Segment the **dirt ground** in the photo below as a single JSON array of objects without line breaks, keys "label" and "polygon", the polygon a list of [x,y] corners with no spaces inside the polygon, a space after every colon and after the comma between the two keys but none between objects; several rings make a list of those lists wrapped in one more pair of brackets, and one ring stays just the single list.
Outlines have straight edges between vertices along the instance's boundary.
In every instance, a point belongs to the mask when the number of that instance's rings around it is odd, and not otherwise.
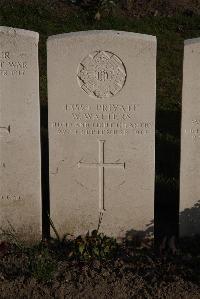
[{"label": "dirt ground", "polygon": [[50,298],[84,298],[99,299],[104,298],[115,299],[119,298],[123,299],[132,298],[142,299],[146,298],[157,299],[200,299],[200,271],[199,238],[197,246],[192,243],[192,249],[196,248],[196,254],[186,251],[174,256],[169,252],[162,255],[155,255],[152,248],[134,249],[119,251],[118,255],[111,260],[104,261],[95,259],[86,262],[66,259],[64,253],[62,256],[45,248],[33,250],[21,249],[12,246],[0,251],[1,256],[0,261],[0,299],[18,298],[41,298],[45,299]]},{"label": "dirt ground", "polygon": [[0,298],[4,299],[15,298],[46,298],[44,299],[51,298],[87,298],[96,299],[107,298],[111,299],[124,298],[133,298],[142,299],[146,298],[187,299],[200,299],[200,287],[193,283],[185,280],[177,276],[171,278],[171,281],[163,281],[162,283],[158,284],[155,278],[148,281],[141,275],[134,272],[134,266],[129,264],[129,265],[117,261],[113,265],[105,266],[100,269],[96,265],[92,268],[87,265],[83,265],[81,268],[74,265],[64,262],[58,264],[58,270],[53,280],[47,283],[39,282],[34,278],[28,278],[23,275],[19,275],[15,278],[9,279],[5,277],[1,274],[0,281]]}]

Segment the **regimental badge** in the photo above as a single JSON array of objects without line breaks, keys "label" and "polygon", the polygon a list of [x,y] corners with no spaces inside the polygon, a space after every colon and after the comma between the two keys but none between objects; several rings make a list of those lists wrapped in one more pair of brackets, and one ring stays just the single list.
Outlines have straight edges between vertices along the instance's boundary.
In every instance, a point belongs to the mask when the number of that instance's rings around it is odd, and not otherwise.
[{"label": "regimental badge", "polygon": [[108,98],[117,94],[123,87],[125,83],[127,74],[126,75],[126,70],[124,65],[122,61],[114,54],[110,52],[106,51],[95,51],[82,60],[83,61],[79,64],[77,77],[79,86],[90,96],[96,98]]}]

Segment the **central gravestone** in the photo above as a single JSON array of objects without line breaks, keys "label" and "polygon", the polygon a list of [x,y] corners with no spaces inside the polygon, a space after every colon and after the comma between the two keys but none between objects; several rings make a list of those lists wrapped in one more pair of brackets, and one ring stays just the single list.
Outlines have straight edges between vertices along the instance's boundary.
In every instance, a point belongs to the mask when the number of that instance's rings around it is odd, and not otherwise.
[{"label": "central gravestone", "polygon": [[149,225],[153,222],[154,192],[154,158],[155,112],[156,42],[155,37],[133,33],[109,31],[91,31],[58,35],[50,37],[48,41],[48,77],[49,99],[49,133],[50,155],[50,195],[51,217],[56,228],[61,235],[69,233],[75,236],[97,228],[100,220],[100,231],[118,238],[122,238],[126,235],[150,231]]}]

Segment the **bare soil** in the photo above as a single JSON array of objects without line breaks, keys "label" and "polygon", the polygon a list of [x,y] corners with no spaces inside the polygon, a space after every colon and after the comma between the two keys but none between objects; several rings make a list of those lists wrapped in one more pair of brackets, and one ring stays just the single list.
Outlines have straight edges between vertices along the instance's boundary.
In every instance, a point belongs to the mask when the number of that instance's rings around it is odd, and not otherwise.
[{"label": "bare soil", "polygon": [[131,248],[121,250],[118,255],[111,260],[96,260],[85,261],[71,260],[65,257],[64,250],[62,255],[45,247],[34,249],[20,249],[12,245],[8,245],[0,251],[1,256],[0,261],[0,299],[19,298],[86,298],[97,299],[106,298],[112,299],[123,298],[132,298],[141,299],[145,298],[174,299],[200,299],[200,270],[199,239],[193,243],[185,243],[197,252],[189,252],[186,247],[186,251],[174,256],[168,251],[163,255],[155,255],[152,248]]}]

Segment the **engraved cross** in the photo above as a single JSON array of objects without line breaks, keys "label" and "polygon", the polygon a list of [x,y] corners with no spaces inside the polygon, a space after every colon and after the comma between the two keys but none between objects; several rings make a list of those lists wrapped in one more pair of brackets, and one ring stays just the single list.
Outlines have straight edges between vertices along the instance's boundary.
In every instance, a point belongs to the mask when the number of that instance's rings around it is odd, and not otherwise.
[{"label": "engraved cross", "polygon": [[99,168],[99,207],[100,211],[105,211],[104,189],[104,169],[107,168],[120,168],[125,169],[125,162],[123,163],[105,163],[104,160],[104,148],[105,140],[99,140],[99,162],[97,163],[86,163],[79,161],[78,166],[78,167],[93,168]]}]

